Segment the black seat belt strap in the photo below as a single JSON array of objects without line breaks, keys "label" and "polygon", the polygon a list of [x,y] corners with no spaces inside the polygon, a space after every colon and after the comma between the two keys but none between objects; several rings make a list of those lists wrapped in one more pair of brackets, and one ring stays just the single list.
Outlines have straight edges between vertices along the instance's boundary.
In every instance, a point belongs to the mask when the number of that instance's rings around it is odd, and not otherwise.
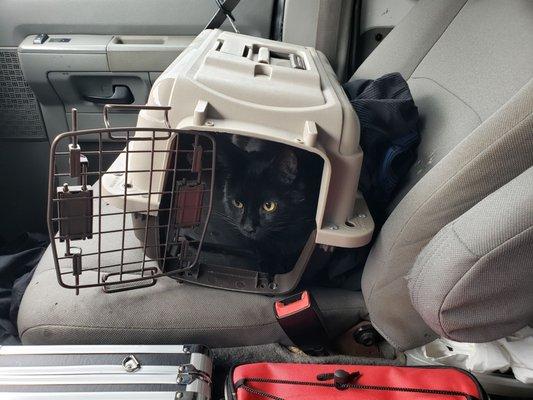
[{"label": "black seat belt strap", "polygon": [[234,30],[239,33],[234,23],[235,19],[232,13],[235,8],[239,4],[240,0],[226,0],[222,2],[222,0],[214,0],[218,7],[218,9],[204,29],[218,29],[224,22],[228,18]]}]

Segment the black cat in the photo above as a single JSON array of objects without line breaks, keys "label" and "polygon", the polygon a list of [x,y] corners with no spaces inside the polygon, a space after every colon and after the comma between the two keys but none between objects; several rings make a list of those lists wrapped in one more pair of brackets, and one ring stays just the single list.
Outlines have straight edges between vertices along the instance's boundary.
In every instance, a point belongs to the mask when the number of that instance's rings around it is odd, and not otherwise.
[{"label": "black cat", "polygon": [[217,139],[217,188],[222,191],[220,199],[226,223],[242,237],[242,242],[258,255],[260,271],[272,273],[285,273],[293,267],[311,232],[315,227],[315,216],[322,172],[322,160],[317,156],[302,150],[275,143],[244,142],[219,135]]}]

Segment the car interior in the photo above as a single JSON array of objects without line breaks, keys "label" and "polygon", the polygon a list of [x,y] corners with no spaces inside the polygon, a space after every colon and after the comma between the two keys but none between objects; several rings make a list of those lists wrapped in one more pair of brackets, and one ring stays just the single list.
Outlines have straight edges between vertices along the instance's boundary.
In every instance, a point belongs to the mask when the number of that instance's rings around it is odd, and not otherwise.
[{"label": "car interior", "polygon": [[[259,362],[405,366],[454,366],[470,370],[492,399],[533,398],[533,1],[524,0],[0,0],[0,285],[2,289],[0,328],[5,317],[12,325],[0,342],[3,346],[112,345],[206,345],[214,355],[213,398],[223,398],[225,377],[233,366]],[[284,233],[264,234],[276,250],[267,252],[249,245],[260,237],[260,227],[245,225],[240,250],[231,250],[238,234],[226,227],[233,215],[246,215],[249,200],[242,194],[226,201],[232,190],[259,193],[280,188],[292,200],[309,181],[315,186],[304,194]],[[372,148],[387,143],[409,151],[409,157],[395,156],[391,165],[408,164],[398,175],[371,183],[392,185],[386,202],[382,190],[374,197],[366,193],[367,176],[380,177],[382,162]],[[283,210],[286,199],[258,201],[260,224]],[[392,133],[374,126],[403,127],[412,116],[417,138],[394,138]],[[498,365],[493,348],[506,349],[503,342],[520,341],[521,350]],[[375,100],[394,79],[405,91],[394,91],[388,103]],[[273,153],[276,176],[266,175],[262,154]],[[285,319],[284,310],[305,301],[309,309]],[[173,216],[173,204],[188,204],[194,211]],[[235,269],[253,259],[262,255],[257,269]],[[237,157],[249,157],[255,168],[234,164]],[[15,244],[33,239],[33,251]],[[249,399],[278,398],[257,394]],[[309,207],[313,220],[303,217]]]}]

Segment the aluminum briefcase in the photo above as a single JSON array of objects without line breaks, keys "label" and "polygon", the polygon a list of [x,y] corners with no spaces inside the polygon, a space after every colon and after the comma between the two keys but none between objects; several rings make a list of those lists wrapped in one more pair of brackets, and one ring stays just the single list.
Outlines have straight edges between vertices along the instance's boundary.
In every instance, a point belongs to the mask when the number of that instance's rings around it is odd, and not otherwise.
[{"label": "aluminum briefcase", "polygon": [[38,399],[71,400],[89,399],[100,400],[138,400],[142,399],[159,400],[209,400],[211,396],[212,359],[209,348],[199,345],[69,345],[65,346],[0,346],[0,399],[7,400]]}]

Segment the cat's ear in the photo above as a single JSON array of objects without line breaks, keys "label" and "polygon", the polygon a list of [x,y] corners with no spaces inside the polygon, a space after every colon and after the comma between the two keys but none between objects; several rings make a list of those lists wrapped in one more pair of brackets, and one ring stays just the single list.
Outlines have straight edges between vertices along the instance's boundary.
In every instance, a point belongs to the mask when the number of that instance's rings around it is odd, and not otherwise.
[{"label": "cat's ear", "polygon": [[231,142],[240,149],[248,153],[264,151],[266,146],[265,147],[264,141],[254,138],[246,137],[238,135],[232,135]]},{"label": "cat's ear", "polygon": [[291,150],[287,148],[283,148],[276,158],[276,164],[278,169],[279,175],[280,180],[285,184],[289,184],[293,183],[297,176],[298,170],[298,160],[295,153]]},{"label": "cat's ear", "polygon": [[217,155],[216,156],[217,166],[229,172],[238,167],[244,156],[244,151],[232,143],[230,139],[223,137],[218,137],[216,144],[217,147],[216,151]]}]

